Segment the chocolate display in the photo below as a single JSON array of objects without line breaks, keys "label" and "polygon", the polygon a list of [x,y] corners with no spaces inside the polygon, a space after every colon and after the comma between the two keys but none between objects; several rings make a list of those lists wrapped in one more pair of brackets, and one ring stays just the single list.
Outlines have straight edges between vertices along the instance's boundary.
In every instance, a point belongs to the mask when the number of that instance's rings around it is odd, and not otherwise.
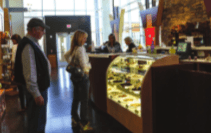
[{"label": "chocolate display", "polygon": [[123,101],[128,102],[129,101],[133,101],[133,99],[129,98],[128,99],[124,99]]},{"label": "chocolate display", "polygon": [[131,90],[136,91],[140,91],[141,89],[141,87],[137,87],[139,88],[134,88]]},{"label": "chocolate display", "polygon": [[129,83],[125,83],[120,85],[124,88],[127,86],[131,86],[133,84]]},{"label": "chocolate display", "polygon": [[139,59],[138,63],[139,65],[142,64],[140,65],[147,64],[147,62],[145,61],[140,61]]},{"label": "chocolate display", "polygon": [[122,82],[122,80],[114,80],[113,83],[118,83]]},{"label": "chocolate display", "polygon": [[128,95],[122,94],[120,95],[118,96],[120,97],[126,97]]},{"label": "chocolate display", "polygon": [[130,106],[134,107],[138,107],[142,105],[139,103],[132,103],[134,104],[130,104]]}]

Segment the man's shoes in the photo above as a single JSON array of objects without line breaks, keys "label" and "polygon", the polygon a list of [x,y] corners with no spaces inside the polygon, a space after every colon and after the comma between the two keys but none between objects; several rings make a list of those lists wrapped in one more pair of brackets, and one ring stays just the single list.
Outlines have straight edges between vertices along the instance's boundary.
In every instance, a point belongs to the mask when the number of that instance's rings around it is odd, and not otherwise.
[{"label": "man's shoes", "polygon": [[84,126],[80,123],[81,128],[81,132],[92,132],[94,129],[90,126],[90,122],[89,122],[85,125]]}]

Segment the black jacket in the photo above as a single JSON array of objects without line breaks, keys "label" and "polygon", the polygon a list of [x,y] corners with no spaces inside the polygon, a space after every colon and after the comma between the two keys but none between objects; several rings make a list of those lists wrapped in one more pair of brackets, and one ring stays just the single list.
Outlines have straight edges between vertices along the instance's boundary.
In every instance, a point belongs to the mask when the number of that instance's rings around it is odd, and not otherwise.
[{"label": "black jacket", "polygon": [[126,51],[127,52],[132,52],[132,50],[135,46],[136,47],[134,43],[131,43]]},{"label": "black jacket", "polygon": [[109,42],[107,42],[103,45],[106,47],[103,48],[103,52],[108,53],[109,53],[109,48],[114,48],[115,49],[115,53],[122,52],[122,50],[120,44],[121,43],[115,42],[113,46],[114,47],[111,47]]},{"label": "black jacket", "polygon": [[30,44],[32,47],[34,51],[36,64],[37,74],[37,81],[39,89],[41,92],[47,89],[50,85],[50,77],[48,67],[48,63],[44,56],[42,52],[35,43],[30,40],[26,37],[24,37],[20,42],[17,49],[15,61],[14,72],[15,79],[13,80],[19,83],[26,84],[25,79],[23,73],[22,56],[22,52],[26,44]]}]

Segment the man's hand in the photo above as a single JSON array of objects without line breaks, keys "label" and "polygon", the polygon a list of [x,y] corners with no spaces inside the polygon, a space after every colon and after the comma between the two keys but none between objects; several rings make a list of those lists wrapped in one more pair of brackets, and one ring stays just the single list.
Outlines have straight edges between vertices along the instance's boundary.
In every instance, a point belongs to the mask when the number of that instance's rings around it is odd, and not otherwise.
[{"label": "man's hand", "polygon": [[38,96],[40,97],[36,97],[35,100],[35,101],[38,106],[43,106],[44,104],[44,100],[42,96]]},{"label": "man's hand", "polygon": [[89,75],[89,72],[85,72],[86,75]]}]

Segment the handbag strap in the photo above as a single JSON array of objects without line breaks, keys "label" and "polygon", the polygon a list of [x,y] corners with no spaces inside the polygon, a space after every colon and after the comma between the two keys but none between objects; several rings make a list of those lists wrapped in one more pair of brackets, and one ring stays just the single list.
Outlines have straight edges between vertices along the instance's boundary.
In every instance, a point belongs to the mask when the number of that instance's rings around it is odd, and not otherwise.
[{"label": "handbag strap", "polygon": [[77,47],[75,47],[73,52],[72,57],[70,64],[73,64],[71,65],[75,66],[74,59],[75,61],[75,55]]}]

